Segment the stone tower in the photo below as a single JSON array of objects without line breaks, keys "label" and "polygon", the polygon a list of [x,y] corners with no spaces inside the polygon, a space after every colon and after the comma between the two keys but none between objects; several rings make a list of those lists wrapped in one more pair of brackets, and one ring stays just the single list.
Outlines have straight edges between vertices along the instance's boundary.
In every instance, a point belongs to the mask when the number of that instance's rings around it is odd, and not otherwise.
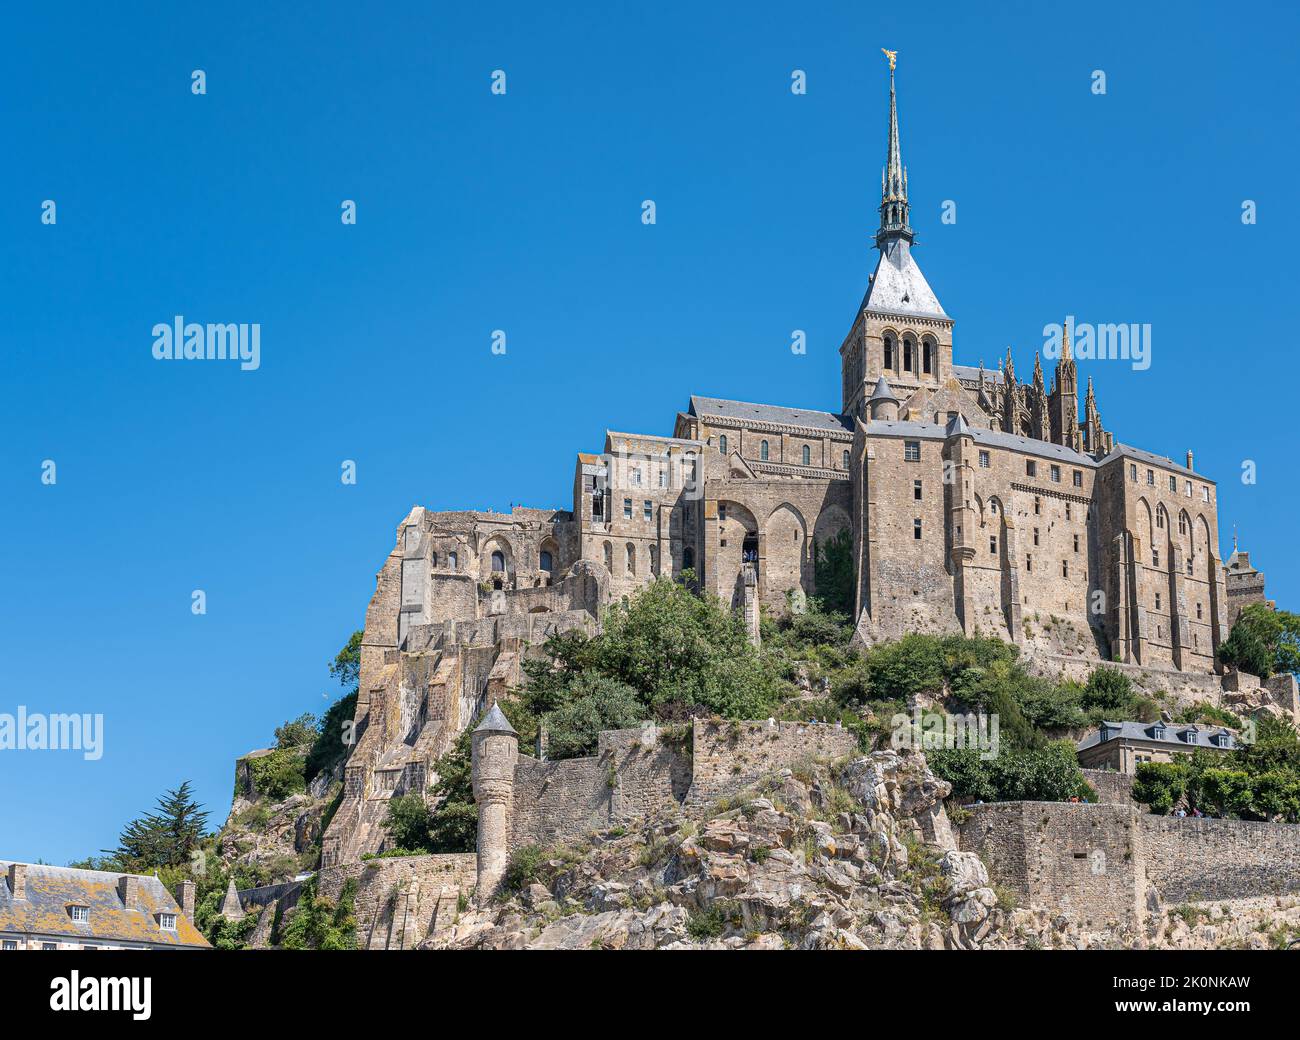
[{"label": "stone tower", "polygon": [[952,375],[952,320],[947,316],[912,255],[915,234],[910,224],[907,171],[901,160],[893,60],[891,56],[890,75],[890,102],[887,153],[881,181],[880,224],[873,241],[880,254],[854,323],[840,349],[842,364],[842,414],[868,419],[868,403],[880,379],[909,392],[918,388],[939,389]]},{"label": "stone tower", "polygon": [[477,894],[481,902],[496,892],[505,874],[509,855],[510,818],[513,800],[514,777],[518,756],[518,735],[495,703],[472,734],[472,786],[478,807],[477,870]]},{"label": "stone tower", "polygon": [[1056,442],[1081,452],[1083,447],[1078,418],[1078,395],[1077,368],[1071,352],[1068,327],[1063,336],[1061,357],[1057,361],[1050,398],[1050,415]]}]

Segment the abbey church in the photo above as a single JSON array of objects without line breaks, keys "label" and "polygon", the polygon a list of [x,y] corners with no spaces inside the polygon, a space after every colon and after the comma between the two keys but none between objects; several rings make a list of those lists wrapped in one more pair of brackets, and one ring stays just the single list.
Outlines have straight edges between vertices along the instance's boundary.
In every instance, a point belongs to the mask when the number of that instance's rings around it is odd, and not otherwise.
[{"label": "abbey church", "polygon": [[778,615],[817,595],[818,556],[830,546],[851,556],[856,639],[867,644],[917,631],[992,635],[1036,652],[1204,675],[1216,672],[1215,651],[1244,602],[1264,599],[1262,575],[1220,563],[1216,482],[1194,470],[1191,451],[1182,463],[1122,443],[1105,427],[1089,379],[1083,394],[1067,340],[1048,377],[1036,356],[1029,382],[1019,382],[1010,354],[996,371],[954,363],[953,323],[915,259],[891,59],[887,151],[875,244],[879,258],[841,346],[842,384],[839,410],[825,411],[695,396],[675,418],[671,436],[607,431],[601,450],[576,455],[571,511],[514,508],[511,513],[412,511],[402,522],[366,615],[355,747],[345,769],[345,799],[326,833],[322,866],[353,861],[378,847],[387,796],[426,789],[432,763],[474,719],[521,679],[523,655],[556,631],[594,631],[603,608],[655,578],[690,572],[698,586],[742,611],[755,639],[760,611]]}]

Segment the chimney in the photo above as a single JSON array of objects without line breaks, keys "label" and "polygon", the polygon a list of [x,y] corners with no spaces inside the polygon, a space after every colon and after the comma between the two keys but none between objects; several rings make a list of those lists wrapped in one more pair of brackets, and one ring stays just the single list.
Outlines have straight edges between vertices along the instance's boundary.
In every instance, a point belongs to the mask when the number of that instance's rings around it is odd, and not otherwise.
[{"label": "chimney", "polygon": [[184,915],[192,922],[194,918],[196,886],[194,882],[188,879],[181,882],[178,887],[177,900]]},{"label": "chimney", "polygon": [[124,875],[119,878],[118,891],[126,910],[138,909],[139,901],[139,877],[132,875]]},{"label": "chimney", "polygon": [[25,880],[27,865],[19,863],[11,863],[8,868],[8,886],[13,900],[26,899],[25,890]]},{"label": "chimney", "polygon": [[1193,470],[1193,452],[1189,449],[1186,454],[1186,468],[1189,470]]}]

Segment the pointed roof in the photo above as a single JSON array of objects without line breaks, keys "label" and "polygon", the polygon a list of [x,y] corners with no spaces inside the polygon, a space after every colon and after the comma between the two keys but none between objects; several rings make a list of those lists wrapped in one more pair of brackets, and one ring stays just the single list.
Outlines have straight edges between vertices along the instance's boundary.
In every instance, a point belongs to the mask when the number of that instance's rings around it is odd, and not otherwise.
[{"label": "pointed roof", "polygon": [[948,422],[945,432],[946,437],[961,436],[966,436],[970,435],[970,428],[961,412],[957,412],[952,419]]},{"label": "pointed roof", "polygon": [[896,401],[898,400],[890,388],[884,376],[882,374],[878,380],[869,401],[885,400]]},{"label": "pointed roof", "polygon": [[494,703],[489,711],[475,729],[475,733],[485,732],[490,733],[505,733],[518,735],[501,711],[498,705]]},{"label": "pointed roof", "polygon": [[886,313],[934,317],[947,320],[947,315],[913,257],[906,239],[896,237],[886,239],[880,247],[881,253],[862,303],[862,308]]},{"label": "pointed roof", "polygon": [[910,242],[913,236],[912,230],[908,224],[909,208],[907,197],[906,171],[902,164],[898,125],[894,71],[897,52],[884,51],[890,63],[890,107],[886,166],[882,171],[881,225],[876,237],[877,245],[881,246],[888,238],[901,238]]}]

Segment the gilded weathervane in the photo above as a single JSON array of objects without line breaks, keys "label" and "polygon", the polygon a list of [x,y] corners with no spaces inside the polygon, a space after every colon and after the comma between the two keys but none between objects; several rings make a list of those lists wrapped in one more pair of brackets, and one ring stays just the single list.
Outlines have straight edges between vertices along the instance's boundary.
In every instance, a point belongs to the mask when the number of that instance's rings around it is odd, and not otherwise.
[{"label": "gilded weathervane", "polygon": [[882,52],[888,59],[891,72],[895,70],[897,51],[892,51],[881,47]]}]

